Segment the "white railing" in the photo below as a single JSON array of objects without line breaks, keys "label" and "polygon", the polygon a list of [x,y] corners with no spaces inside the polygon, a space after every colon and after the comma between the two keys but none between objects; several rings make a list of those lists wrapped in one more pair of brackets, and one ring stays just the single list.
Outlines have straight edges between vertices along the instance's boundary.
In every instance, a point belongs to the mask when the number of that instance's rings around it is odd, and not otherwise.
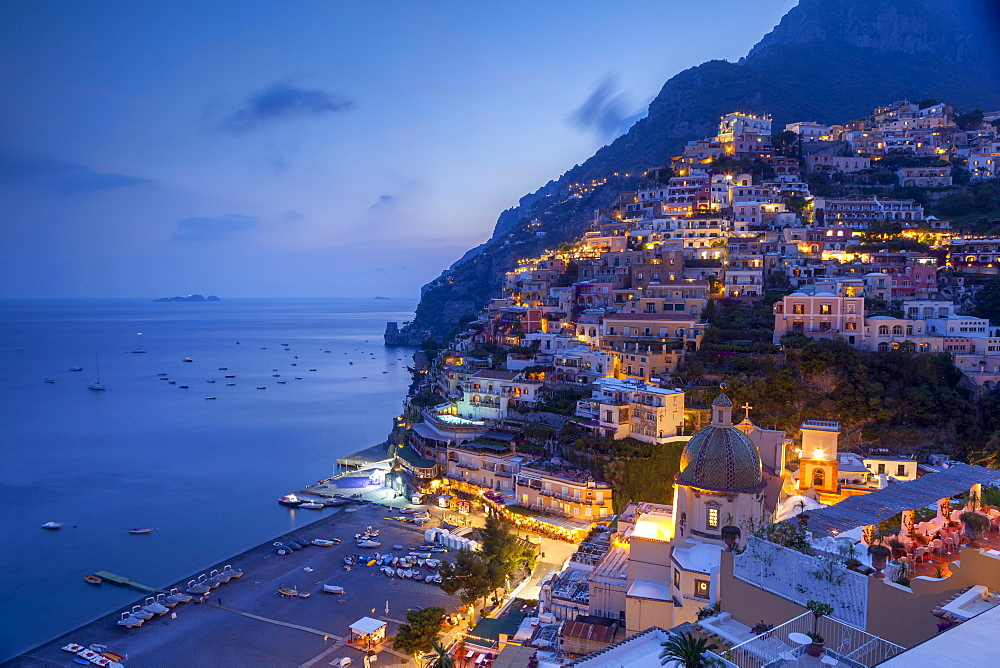
[{"label": "white railing", "polygon": [[787,599],[805,607],[808,600],[815,600],[830,604],[834,610],[832,617],[858,628],[867,627],[868,577],[849,570],[841,564],[825,557],[813,556],[750,535],[745,551],[734,556],[734,576],[743,581]]},{"label": "white railing", "polygon": [[771,630],[735,646],[723,655],[740,668],[754,668],[775,667],[797,662],[806,647],[789,639],[789,634],[815,632],[824,638],[823,654],[835,659],[842,665],[863,668],[874,666],[902,652],[905,648],[829,617],[824,617],[817,620],[808,612],[786,622]]}]

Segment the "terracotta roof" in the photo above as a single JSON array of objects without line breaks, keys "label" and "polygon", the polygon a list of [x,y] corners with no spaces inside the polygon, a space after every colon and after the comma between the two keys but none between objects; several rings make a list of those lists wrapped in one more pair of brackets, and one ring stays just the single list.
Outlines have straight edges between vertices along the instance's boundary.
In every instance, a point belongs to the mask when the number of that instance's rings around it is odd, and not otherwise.
[{"label": "terracotta roof", "polygon": [[576,621],[567,621],[563,628],[563,636],[605,643],[612,643],[615,633],[615,627],[588,623]]}]

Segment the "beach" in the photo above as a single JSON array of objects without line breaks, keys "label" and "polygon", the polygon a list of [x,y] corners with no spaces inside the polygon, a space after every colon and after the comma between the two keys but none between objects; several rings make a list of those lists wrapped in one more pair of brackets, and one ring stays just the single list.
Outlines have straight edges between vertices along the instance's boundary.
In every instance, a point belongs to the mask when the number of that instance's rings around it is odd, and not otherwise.
[{"label": "beach", "polygon": [[[346,643],[350,623],[367,616],[387,621],[386,635],[391,635],[405,618],[408,607],[442,606],[452,612],[460,602],[457,596],[448,596],[435,585],[384,576],[377,567],[355,566],[348,572],[343,569],[343,557],[357,552],[407,554],[409,546],[423,543],[423,530],[419,525],[387,520],[389,508],[372,505],[351,505],[323,511],[321,519],[184,578],[174,585],[183,590],[188,580],[228,563],[245,574],[211,591],[208,604],[184,603],[173,608],[170,613],[148,620],[139,628],[121,628],[117,624],[122,612],[131,608],[131,604],[8,661],[3,666],[73,665],[73,655],[60,648],[72,642],[85,646],[97,643],[124,657],[122,665],[154,668],[184,666],[325,666],[345,657],[362,666],[364,651]],[[329,547],[311,546],[283,557],[276,554],[272,542],[297,537],[311,539],[342,539],[340,545]],[[369,525],[379,530],[380,548],[357,549],[353,537]],[[391,651],[391,641],[380,649],[374,667],[400,664],[405,657]],[[307,598],[284,597],[277,593],[278,587],[292,587],[311,595]],[[323,583],[344,587],[344,596],[323,593]],[[80,590],[72,595],[87,596],[88,586],[81,581]],[[134,604],[141,604],[146,597],[137,592]],[[403,551],[391,550],[394,543],[405,546]]]}]

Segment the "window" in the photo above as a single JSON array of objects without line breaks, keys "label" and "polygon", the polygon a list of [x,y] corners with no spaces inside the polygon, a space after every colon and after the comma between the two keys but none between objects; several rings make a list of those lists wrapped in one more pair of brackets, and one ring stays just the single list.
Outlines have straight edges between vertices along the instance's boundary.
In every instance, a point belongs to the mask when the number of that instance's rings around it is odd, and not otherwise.
[{"label": "window", "polygon": [[793,314],[804,314],[804,304],[799,303],[793,304],[792,311]]},{"label": "window", "polygon": [[889,330],[888,326],[884,325],[881,325],[878,330],[879,337],[880,336],[886,336],[889,334]]},{"label": "window", "polygon": [[710,584],[708,580],[695,580],[695,589],[694,594],[696,598],[709,599],[710,593]]},{"label": "window", "polygon": [[832,308],[831,304],[825,303],[820,305],[820,313],[823,314],[829,314],[832,312]]},{"label": "window", "polygon": [[675,568],[673,578],[673,583],[675,588],[680,589],[681,578],[680,575],[680,570]]},{"label": "window", "polygon": [[825,471],[821,468],[815,468],[813,471],[813,486],[816,487],[821,488],[825,486]]},{"label": "window", "polygon": [[906,476],[905,464],[898,464],[897,467],[897,471],[896,476],[898,477],[902,477]]},{"label": "window", "polygon": [[718,528],[719,524],[719,510],[718,506],[710,505],[707,510],[707,528]]},{"label": "window", "polygon": [[879,463],[877,467],[877,473],[880,474],[885,474],[886,472],[886,465],[883,463]]},{"label": "window", "polygon": [[853,331],[856,330],[857,326],[855,322],[853,321],[849,321],[845,323],[845,329]]}]

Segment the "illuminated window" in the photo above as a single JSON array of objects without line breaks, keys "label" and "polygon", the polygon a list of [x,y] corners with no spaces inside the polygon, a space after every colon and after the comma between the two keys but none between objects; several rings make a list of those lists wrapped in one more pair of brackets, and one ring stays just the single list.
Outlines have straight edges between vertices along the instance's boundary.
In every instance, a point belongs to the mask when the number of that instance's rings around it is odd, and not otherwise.
[{"label": "illuminated window", "polygon": [[707,524],[709,528],[718,528],[719,524],[719,509],[716,507],[709,507],[708,509]]},{"label": "illuminated window", "polygon": [[694,595],[699,598],[708,599],[710,594],[710,583],[706,580],[695,580],[695,588]]},{"label": "illuminated window", "polygon": [[680,570],[676,569],[675,568],[674,573],[673,581],[674,587],[680,589],[681,581]]},{"label": "illuminated window", "polygon": [[797,304],[793,304],[793,314],[804,314],[804,304],[799,303]]},{"label": "illuminated window", "polygon": [[820,313],[823,314],[829,314],[832,312],[832,308],[831,304],[827,303],[825,303],[820,305]]}]

